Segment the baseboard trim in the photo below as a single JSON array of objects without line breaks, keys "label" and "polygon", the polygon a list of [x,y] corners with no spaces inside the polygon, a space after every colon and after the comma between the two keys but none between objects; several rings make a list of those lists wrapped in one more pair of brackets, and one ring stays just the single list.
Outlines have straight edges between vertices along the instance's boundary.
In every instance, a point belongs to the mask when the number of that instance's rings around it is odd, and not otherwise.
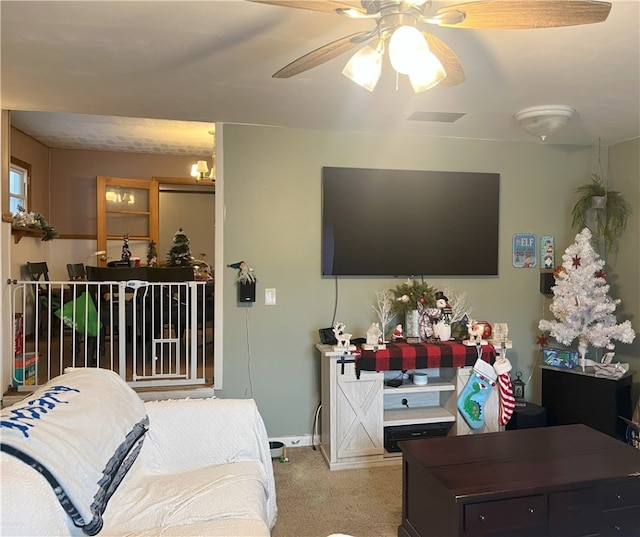
[{"label": "baseboard trim", "polygon": [[[268,441],[278,441],[283,443],[286,447],[291,448],[310,446],[312,445],[312,435],[308,434],[308,435],[291,436],[279,437],[270,437]],[[319,445],[319,440],[316,436],[315,441],[316,445]]]}]

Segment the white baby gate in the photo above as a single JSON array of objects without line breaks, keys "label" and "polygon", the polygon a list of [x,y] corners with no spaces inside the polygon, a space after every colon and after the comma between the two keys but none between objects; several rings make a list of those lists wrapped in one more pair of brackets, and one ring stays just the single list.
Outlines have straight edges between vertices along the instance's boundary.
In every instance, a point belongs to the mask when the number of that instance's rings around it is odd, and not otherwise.
[{"label": "white baby gate", "polygon": [[99,367],[114,370],[133,387],[169,387],[211,383],[213,367],[213,296],[205,282],[150,282],[133,280],[104,282],[72,281],[44,282],[12,281],[11,319],[14,319],[11,388],[20,391],[29,391],[60,374],[68,367]]}]

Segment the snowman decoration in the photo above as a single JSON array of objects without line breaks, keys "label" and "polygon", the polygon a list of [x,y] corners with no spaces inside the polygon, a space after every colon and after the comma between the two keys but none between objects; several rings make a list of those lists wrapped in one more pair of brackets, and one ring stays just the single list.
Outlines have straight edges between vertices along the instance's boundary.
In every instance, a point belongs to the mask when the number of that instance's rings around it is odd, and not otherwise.
[{"label": "snowman decoration", "polygon": [[433,326],[434,336],[437,340],[444,341],[449,341],[451,338],[451,325],[452,309],[450,306],[448,299],[443,292],[439,291],[436,294],[436,307],[440,310],[439,315]]}]

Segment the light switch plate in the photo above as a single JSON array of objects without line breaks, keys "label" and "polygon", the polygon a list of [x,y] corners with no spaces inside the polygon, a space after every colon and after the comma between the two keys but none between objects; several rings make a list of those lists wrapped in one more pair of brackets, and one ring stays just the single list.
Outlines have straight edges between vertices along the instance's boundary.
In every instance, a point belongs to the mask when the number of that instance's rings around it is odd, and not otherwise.
[{"label": "light switch plate", "polygon": [[265,305],[276,305],[276,289],[274,288],[265,288]]}]

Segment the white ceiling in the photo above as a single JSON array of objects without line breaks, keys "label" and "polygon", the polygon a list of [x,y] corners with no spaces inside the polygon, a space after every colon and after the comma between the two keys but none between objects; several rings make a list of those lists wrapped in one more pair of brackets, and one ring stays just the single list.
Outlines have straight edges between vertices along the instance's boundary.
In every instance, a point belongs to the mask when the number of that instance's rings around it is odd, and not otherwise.
[{"label": "white ceiling", "polygon": [[[428,30],[449,45],[460,59],[466,75],[465,83],[449,88],[442,86],[415,95],[404,77],[397,82],[387,66],[376,90],[371,94],[340,74],[350,53],[289,79],[272,79],[271,74],[298,57],[342,36],[373,27],[373,22],[324,13],[265,5],[242,0],[186,1],[1,1],[1,108],[13,110],[13,125],[51,147],[59,147],[206,156],[211,153],[214,121],[331,130],[361,131],[494,140],[533,141],[513,120],[513,114],[523,107],[551,104],[571,105],[578,111],[567,127],[546,143],[606,145],[640,137],[640,2],[636,0],[612,0],[611,12],[606,22],[576,27],[527,30],[469,30],[428,26]],[[465,114],[454,123],[408,120],[415,112],[442,112]],[[440,7],[458,2],[434,0],[433,13]]]}]

